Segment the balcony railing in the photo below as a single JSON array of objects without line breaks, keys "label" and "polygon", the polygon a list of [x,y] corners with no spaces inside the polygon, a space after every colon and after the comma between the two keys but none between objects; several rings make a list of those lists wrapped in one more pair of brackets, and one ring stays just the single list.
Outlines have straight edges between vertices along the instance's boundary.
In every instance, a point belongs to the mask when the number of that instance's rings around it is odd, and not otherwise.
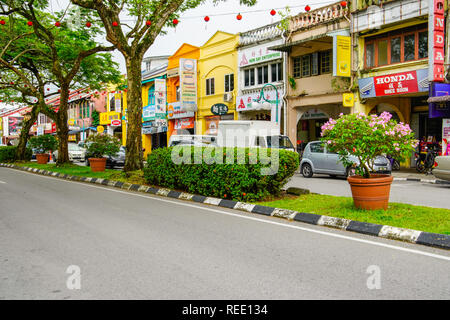
[{"label": "balcony railing", "polygon": [[239,43],[241,45],[247,45],[258,42],[275,38],[280,37],[283,31],[276,26],[280,23],[279,22],[268,25],[255,29],[241,33]]},{"label": "balcony railing", "polygon": [[301,13],[296,16],[292,17],[290,31],[295,31],[299,29],[305,28],[320,24],[326,22],[328,22],[342,18],[350,13],[349,7],[349,3],[344,7],[338,2],[330,5],[313,10],[309,12]]}]

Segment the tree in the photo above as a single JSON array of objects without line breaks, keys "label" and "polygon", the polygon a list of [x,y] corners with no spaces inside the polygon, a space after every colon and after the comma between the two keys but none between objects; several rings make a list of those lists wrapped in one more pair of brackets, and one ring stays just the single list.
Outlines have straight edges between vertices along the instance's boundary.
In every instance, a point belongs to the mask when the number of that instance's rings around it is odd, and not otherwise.
[{"label": "tree", "polygon": [[[164,26],[174,26],[173,20],[182,12],[200,5],[206,0],[110,0],[106,1],[100,0],[70,0],[75,4],[87,9],[94,10],[100,18],[106,31],[106,39],[118,49],[125,58],[128,84],[127,91],[127,115],[128,119],[127,136],[127,153],[124,170],[131,171],[142,168],[143,162],[141,151],[142,147],[141,131],[142,127],[141,68],[144,55],[161,32]],[[126,12],[135,17],[136,21],[133,26],[120,21],[120,14]],[[254,5],[257,0],[240,0],[240,4]],[[223,0],[214,0],[215,4]]]},{"label": "tree", "polygon": [[[57,160],[59,164],[69,162],[68,151],[68,111],[69,90],[75,86],[82,86],[89,85],[93,88],[99,88],[99,84],[105,82],[118,82],[120,75],[117,69],[117,64],[112,61],[110,54],[100,52],[114,51],[115,47],[111,46],[107,47],[99,44],[94,39],[101,34],[101,29],[97,27],[80,29],[70,29],[64,19],[68,12],[58,12],[53,16],[43,11],[48,7],[48,0],[0,0],[1,14],[10,17],[9,21],[22,20],[36,37],[31,50],[39,52],[38,58],[45,58],[47,71],[51,74],[55,85],[59,88],[60,96],[58,110],[48,110],[56,124],[59,143]],[[90,19],[94,13],[86,10],[82,14]],[[31,49],[26,48],[23,52],[18,54],[19,58]],[[22,73],[20,77],[22,81],[26,75]],[[18,67],[15,72],[22,71]],[[56,20],[59,25],[55,25]]]}]

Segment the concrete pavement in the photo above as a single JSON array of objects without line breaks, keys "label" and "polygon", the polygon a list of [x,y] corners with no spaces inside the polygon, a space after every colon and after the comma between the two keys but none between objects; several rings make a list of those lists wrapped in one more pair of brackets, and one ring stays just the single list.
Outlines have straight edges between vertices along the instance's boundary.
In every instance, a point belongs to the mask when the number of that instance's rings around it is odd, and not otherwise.
[{"label": "concrete pavement", "polygon": [[[4,168],[0,170],[0,217],[0,298],[51,299],[103,298],[198,299],[300,299],[347,298],[354,299],[397,298],[423,298],[448,299],[450,295],[450,253],[446,251],[296,223],[246,214],[228,209],[213,210],[208,206],[112,189],[40,176]],[[81,269],[81,290],[69,290],[66,285],[69,275],[65,272],[71,264]],[[381,289],[368,289],[372,270],[379,270]]]}]

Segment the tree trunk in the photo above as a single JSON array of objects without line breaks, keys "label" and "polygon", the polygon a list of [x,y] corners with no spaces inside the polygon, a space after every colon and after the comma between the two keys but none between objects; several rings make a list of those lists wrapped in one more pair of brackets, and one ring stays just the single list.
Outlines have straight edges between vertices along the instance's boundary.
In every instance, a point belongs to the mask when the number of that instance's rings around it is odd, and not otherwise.
[{"label": "tree trunk", "polygon": [[57,115],[57,121],[56,121],[58,141],[58,156],[57,163],[58,165],[66,163],[70,163],[68,151],[68,134],[69,130],[68,125],[68,116],[67,112],[68,108],[68,95],[69,87],[61,86],[61,91],[59,109]]},{"label": "tree trunk", "polygon": [[126,60],[128,88],[127,89],[127,114],[128,122],[127,127],[126,154],[126,158],[124,167],[124,171],[132,171],[142,169],[143,165],[142,152],[142,97],[141,70],[141,59],[138,57],[131,57]]},{"label": "tree trunk", "polygon": [[26,120],[24,120],[19,139],[19,143],[16,150],[16,160],[27,160],[25,156],[26,152],[26,147],[29,137],[29,132],[34,123],[37,119],[39,112],[39,108],[38,106],[34,106],[29,114],[30,118]]}]

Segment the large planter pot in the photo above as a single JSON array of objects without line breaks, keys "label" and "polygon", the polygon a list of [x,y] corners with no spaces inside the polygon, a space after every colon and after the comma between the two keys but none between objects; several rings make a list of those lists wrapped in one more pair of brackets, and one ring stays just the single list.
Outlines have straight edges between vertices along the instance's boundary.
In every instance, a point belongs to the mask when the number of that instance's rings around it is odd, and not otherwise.
[{"label": "large planter pot", "polygon": [[390,188],[393,180],[393,176],[381,174],[372,174],[370,178],[364,178],[360,176],[349,176],[347,180],[350,184],[355,207],[363,209],[370,210],[382,209],[387,210],[389,201]]},{"label": "large planter pot", "polygon": [[38,164],[47,164],[49,160],[49,155],[47,154],[36,154],[36,159]]},{"label": "large planter pot", "polygon": [[105,171],[106,165],[106,158],[88,158],[92,173],[93,172],[100,172]]}]

